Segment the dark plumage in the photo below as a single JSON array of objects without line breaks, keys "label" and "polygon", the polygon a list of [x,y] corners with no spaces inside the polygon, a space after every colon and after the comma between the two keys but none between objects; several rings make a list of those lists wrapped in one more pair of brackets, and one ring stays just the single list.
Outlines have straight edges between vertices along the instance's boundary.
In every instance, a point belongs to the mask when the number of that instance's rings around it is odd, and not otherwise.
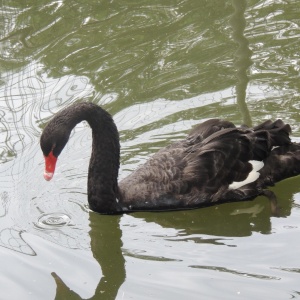
[{"label": "dark plumage", "polygon": [[[118,176],[120,151],[118,131],[110,115],[100,107],[94,104],[84,102],[74,104],[57,113],[47,125],[42,134],[40,142],[46,163],[45,179],[50,180],[53,175],[57,158],[67,142],[72,129],[81,121],[86,120],[92,128],[93,142],[88,177],[88,200],[91,209],[98,212],[108,214],[136,211],[153,211],[189,209],[222,202],[247,200],[263,194],[269,196],[271,194],[263,189],[283,179],[300,174],[300,145],[296,143],[291,143],[289,136],[290,126],[285,124],[280,120],[273,122],[269,120],[253,128],[242,127],[237,129],[231,122],[216,119],[212,119],[194,127],[186,139],[172,144],[156,153],[143,165],[118,184],[117,180]],[[252,165],[249,160],[263,161],[264,165],[260,171],[260,176],[252,182],[237,188],[231,188],[231,183],[245,180],[252,170]]]}]

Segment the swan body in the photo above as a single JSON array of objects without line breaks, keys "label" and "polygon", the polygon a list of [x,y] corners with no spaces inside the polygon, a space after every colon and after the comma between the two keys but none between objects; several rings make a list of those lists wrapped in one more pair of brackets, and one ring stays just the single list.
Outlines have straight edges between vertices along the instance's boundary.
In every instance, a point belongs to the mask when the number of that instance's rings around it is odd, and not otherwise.
[{"label": "swan body", "polygon": [[300,171],[300,144],[290,142],[289,134],[291,130],[289,125],[280,120],[273,122],[269,120],[253,128],[243,127],[237,128],[232,122],[216,119],[212,119],[194,127],[185,139],[174,143],[162,149],[155,154],[145,163],[127,177],[118,183],[118,177],[120,154],[119,136],[116,126],[108,112],[97,105],[87,102],[81,102],[73,104],[59,112],[49,121],[41,136],[40,143],[45,159],[45,171],[44,176],[46,180],[52,179],[55,170],[56,160],[66,144],[72,130],[80,121],[87,120],[92,130],[93,143],[88,173],[88,201],[91,209],[99,213],[110,214],[137,211],[156,211],[188,209],[219,203],[252,199],[259,195],[265,194],[265,188],[283,179],[298,175]]}]

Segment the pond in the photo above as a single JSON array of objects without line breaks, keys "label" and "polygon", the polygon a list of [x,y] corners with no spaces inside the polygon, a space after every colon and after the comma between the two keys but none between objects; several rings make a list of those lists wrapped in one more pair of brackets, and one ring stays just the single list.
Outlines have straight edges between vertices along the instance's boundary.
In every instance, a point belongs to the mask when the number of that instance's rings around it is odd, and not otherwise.
[{"label": "pond", "polygon": [[292,126],[292,139],[299,142],[300,130],[299,102],[300,84],[300,6],[297,0],[239,0],[109,1],[35,1],[3,0],[0,10],[0,257],[1,270],[0,299],[6,299],[220,299],[283,299],[300,298],[300,258],[299,254],[300,216],[300,179],[295,177],[276,184],[271,190],[276,193],[280,208],[280,217],[272,216],[268,199],[260,197],[248,202],[224,204],[190,211],[124,214],[117,216],[100,215],[89,210],[87,202],[87,170],[91,148],[91,131],[85,122],[77,126],[59,159],[54,180],[48,183],[43,178],[44,159],[39,146],[39,138],[45,125],[56,112],[72,103],[85,100],[99,104],[112,114],[120,133],[121,145],[121,161],[120,178],[124,178],[159,149],[184,137],[194,125],[211,118],[225,118],[237,124],[255,125],[266,119],[281,118]]}]

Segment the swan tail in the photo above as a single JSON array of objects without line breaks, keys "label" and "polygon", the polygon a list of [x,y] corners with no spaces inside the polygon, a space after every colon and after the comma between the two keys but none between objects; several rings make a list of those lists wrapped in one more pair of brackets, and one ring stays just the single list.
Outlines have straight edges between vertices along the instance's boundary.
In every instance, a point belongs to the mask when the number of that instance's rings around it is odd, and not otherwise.
[{"label": "swan tail", "polygon": [[255,132],[266,131],[269,133],[269,139],[270,145],[271,147],[282,146],[288,144],[292,143],[291,142],[289,135],[291,133],[291,129],[290,125],[286,124],[280,119],[277,120],[273,122],[270,120],[268,120],[257,126],[253,127],[253,131]]},{"label": "swan tail", "polygon": [[291,131],[290,126],[279,119],[274,122],[268,120],[263,123],[259,125],[254,127],[248,131],[246,130],[248,138],[251,140],[252,149],[253,157],[252,159],[261,161],[268,157],[273,148],[285,145],[289,145],[291,143],[289,135]]},{"label": "swan tail", "polygon": [[276,148],[272,150],[270,155],[264,162],[264,166],[261,172],[261,186],[275,185],[275,183],[288,178],[296,176],[300,174],[300,143],[293,143]]}]

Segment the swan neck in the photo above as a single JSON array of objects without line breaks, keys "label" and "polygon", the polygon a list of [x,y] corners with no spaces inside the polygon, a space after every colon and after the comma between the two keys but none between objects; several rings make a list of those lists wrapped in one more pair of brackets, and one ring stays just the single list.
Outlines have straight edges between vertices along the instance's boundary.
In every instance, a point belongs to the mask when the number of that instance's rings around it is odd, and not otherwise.
[{"label": "swan neck", "polygon": [[78,119],[86,120],[89,124],[92,130],[92,151],[89,165],[88,176],[88,200],[90,208],[94,211],[101,213],[111,214],[120,212],[119,203],[117,202],[118,192],[118,177],[120,153],[119,137],[117,128],[110,114],[100,107],[91,103],[82,103],[82,107],[79,109],[81,117]]}]

